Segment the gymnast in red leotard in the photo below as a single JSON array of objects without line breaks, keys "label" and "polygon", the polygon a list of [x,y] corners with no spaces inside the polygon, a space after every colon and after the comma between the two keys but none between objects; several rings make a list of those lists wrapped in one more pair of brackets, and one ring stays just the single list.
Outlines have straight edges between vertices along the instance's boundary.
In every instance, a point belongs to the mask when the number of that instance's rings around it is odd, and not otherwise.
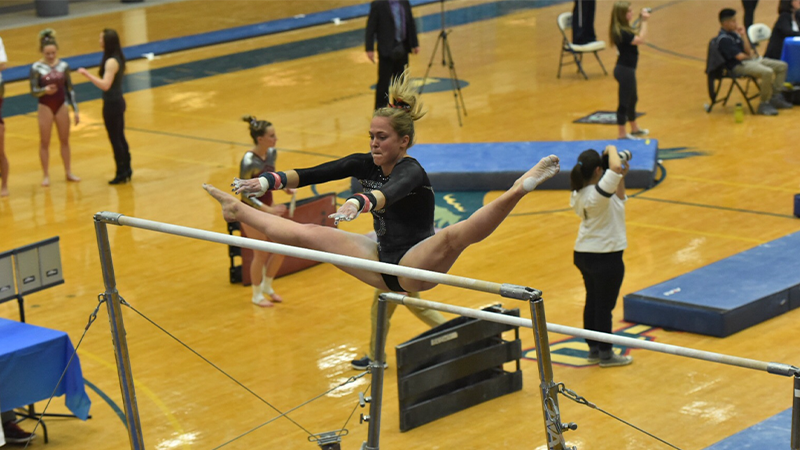
[{"label": "gymnast in red leotard", "polygon": [[79,115],[77,103],[70,75],[69,64],[57,57],[58,46],[55,37],[55,32],[51,29],[46,29],[39,33],[40,47],[43,58],[32,65],[30,74],[31,94],[39,99],[38,115],[40,135],[40,158],[44,174],[41,186],[49,186],[50,182],[49,173],[49,147],[53,123],[55,122],[59,137],[62,160],[64,164],[67,181],[77,182],[81,179],[71,172],[71,154],[69,143],[70,120],[66,104],[70,104],[74,112],[75,125],[79,124]]}]

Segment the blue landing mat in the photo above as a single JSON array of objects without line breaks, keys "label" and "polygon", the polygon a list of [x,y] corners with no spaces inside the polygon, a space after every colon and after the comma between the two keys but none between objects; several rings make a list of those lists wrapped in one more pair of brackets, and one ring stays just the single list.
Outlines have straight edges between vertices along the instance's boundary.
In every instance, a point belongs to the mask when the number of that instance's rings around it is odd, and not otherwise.
[{"label": "blue landing mat", "polygon": [[706,450],[754,450],[777,449],[787,449],[790,447],[792,410],[790,408],[760,423],[754,425],[719,442],[705,449]]},{"label": "blue landing mat", "polygon": [[800,231],[719,261],[670,280],[628,295],[624,296],[624,321],[720,337],[724,337],[789,311],[800,306],[800,273],[797,262],[797,256],[800,252]]},{"label": "blue landing mat", "polygon": [[480,143],[441,144],[418,144],[409,149],[409,155],[419,160],[428,174],[434,189],[446,191],[486,191],[507,189],[525,172],[535,165],[541,158],[551,154],[557,155],[561,161],[561,172],[553,178],[544,183],[538,189],[569,189],[569,174],[582,151],[592,148],[601,151],[608,145],[615,145],[619,151],[628,149],[632,152],[631,169],[626,178],[626,188],[645,188],[652,187],[656,170],[658,141],[654,139],[646,140],[614,140],[530,142]]}]

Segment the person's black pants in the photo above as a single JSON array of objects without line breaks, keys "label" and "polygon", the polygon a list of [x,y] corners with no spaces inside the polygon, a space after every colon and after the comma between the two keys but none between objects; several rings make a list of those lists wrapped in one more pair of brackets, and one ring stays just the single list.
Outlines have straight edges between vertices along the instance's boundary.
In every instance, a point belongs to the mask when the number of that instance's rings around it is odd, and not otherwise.
[{"label": "person's black pants", "polygon": [[758,0],[742,0],[742,2],[745,14],[744,15],[744,20],[745,32],[753,24],[754,20],[754,12],[757,6]]},{"label": "person's black pants", "polygon": [[384,107],[388,104],[388,93],[391,80],[402,73],[409,61],[407,53],[403,58],[398,59],[394,59],[388,56],[379,56],[378,61],[378,80],[376,88],[375,105],[375,110]]},{"label": "person's black pants", "polygon": [[636,104],[638,100],[635,68],[617,65],[614,70],[614,76],[619,84],[617,119],[617,125],[624,125],[628,122],[632,122],[636,120]]},{"label": "person's black pants", "polygon": [[573,43],[577,45],[583,45],[597,40],[594,28],[596,0],[574,0],[572,23]]},{"label": "person's black pants", "polygon": [[[584,312],[584,329],[608,333],[612,333],[612,313],[617,301],[624,276],[623,251],[608,253],[586,253],[575,251],[574,256],[574,263],[582,273],[586,289],[586,298]],[[587,339],[590,350],[596,349],[602,352],[611,350],[613,345]]]},{"label": "person's black pants", "polygon": [[131,159],[128,145],[124,133],[124,115],[126,108],[125,99],[115,101],[104,101],[103,108],[103,117],[109,140],[112,146],[116,165],[116,176],[125,176],[131,174]]}]

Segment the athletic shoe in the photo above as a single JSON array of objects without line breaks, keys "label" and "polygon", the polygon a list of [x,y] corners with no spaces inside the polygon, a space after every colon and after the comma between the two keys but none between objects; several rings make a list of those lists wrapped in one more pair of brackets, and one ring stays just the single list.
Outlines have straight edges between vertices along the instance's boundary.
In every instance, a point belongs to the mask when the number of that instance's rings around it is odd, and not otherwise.
[{"label": "athletic shoe", "polygon": [[641,140],[640,138],[630,133],[627,133],[625,137],[619,138],[617,139],[622,140]]},{"label": "athletic shoe", "polygon": [[595,364],[599,362],[600,361],[599,350],[597,349],[591,349],[588,354],[587,359],[587,361],[591,364]]},{"label": "athletic shoe", "polygon": [[[371,365],[372,361],[369,357],[365,356],[363,358],[351,361],[351,365],[353,369],[358,370],[366,370]],[[384,369],[388,369],[388,364],[385,362],[383,363]]]},{"label": "athletic shoe", "polygon": [[622,366],[631,364],[634,359],[630,356],[618,355],[612,352],[610,355],[604,358],[602,356],[599,362],[600,367],[603,368]]},{"label": "athletic shoe", "polygon": [[647,129],[641,129],[635,132],[631,132],[630,134],[636,137],[643,137],[649,135],[649,130]]},{"label": "athletic shoe", "polygon": [[774,116],[778,115],[778,112],[776,108],[772,105],[766,102],[762,102],[759,106],[757,112],[758,115]]},{"label": "athletic shoe", "polygon": [[782,94],[778,93],[772,97],[770,101],[770,105],[771,105],[777,109],[790,109],[794,106],[785,99]]},{"label": "athletic shoe", "polygon": [[36,438],[36,434],[25,432],[15,421],[10,421],[3,424],[3,432],[5,436],[5,441],[10,444],[27,444]]}]

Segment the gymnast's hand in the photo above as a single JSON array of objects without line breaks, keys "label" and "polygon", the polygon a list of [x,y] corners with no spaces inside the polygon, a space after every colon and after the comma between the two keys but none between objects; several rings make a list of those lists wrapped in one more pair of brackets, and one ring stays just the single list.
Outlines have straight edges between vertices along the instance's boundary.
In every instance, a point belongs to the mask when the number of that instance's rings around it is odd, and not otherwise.
[{"label": "gymnast's hand", "polygon": [[267,189],[264,189],[259,178],[254,178],[245,180],[238,178],[234,178],[233,184],[231,182],[232,190],[235,194],[244,194],[248,197],[258,197],[266,193]]},{"label": "gymnast's hand", "polygon": [[357,206],[355,206],[352,202],[348,201],[341,206],[336,213],[330,215],[327,217],[334,219],[334,225],[338,225],[339,221],[350,221],[355,219],[360,213]]}]

